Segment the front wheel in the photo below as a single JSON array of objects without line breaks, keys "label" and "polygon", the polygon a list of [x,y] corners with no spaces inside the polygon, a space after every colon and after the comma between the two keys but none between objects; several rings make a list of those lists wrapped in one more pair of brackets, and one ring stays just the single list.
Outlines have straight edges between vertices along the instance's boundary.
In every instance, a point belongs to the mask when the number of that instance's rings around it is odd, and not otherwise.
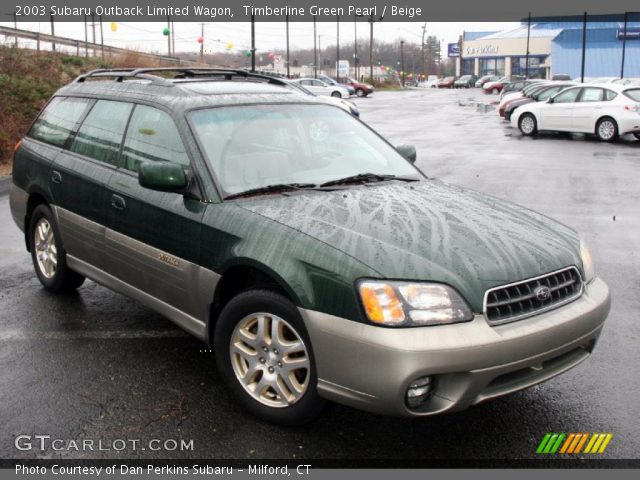
[{"label": "front wheel", "polygon": [[218,368],[242,405],[253,414],[266,421],[286,425],[300,425],[315,419],[321,412],[325,402],[317,393],[317,376],[311,343],[302,319],[295,305],[282,295],[266,290],[252,290],[237,295],[223,309],[216,324],[214,343]]},{"label": "front wheel", "polygon": [[632,134],[634,135],[633,136],[638,140],[640,140],[640,132],[636,132]]},{"label": "front wheel", "polygon": [[607,117],[598,121],[596,128],[596,134],[600,140],[607,142],[613,141],[618,135],[618,130],[617,123],[611,118]]},{"label": "front wheel", "polygon": [[66,253],[62,246],[60,233],[54,216],[50,208],[45,205],[39,205],[34,210],[31,216],[29,228],[29,243],[32,259],[37,276],[46,290],[56,292],[78,288],[84,282],[85,278],[67,267],[66,260]]},{"label": "front wheel", "polygon": [[534,135],[537,131],[537,123],[536,119],[534,115],[529,113],[525,113],[520,117],[519,122],[519,128],[523,135],[530,136]]},{"label": "front wheel", "polygon": [[366,96],[364,89],[360,88],[358,88],[357,90],[356,88],[356,93],[357,97],[362,97]]},{"label": "front wheel", "polygon": [[340,92],[336,91],[335,91],[331,93],[331,96],[334,97],[338,98],[342,98],[342,96]]}]

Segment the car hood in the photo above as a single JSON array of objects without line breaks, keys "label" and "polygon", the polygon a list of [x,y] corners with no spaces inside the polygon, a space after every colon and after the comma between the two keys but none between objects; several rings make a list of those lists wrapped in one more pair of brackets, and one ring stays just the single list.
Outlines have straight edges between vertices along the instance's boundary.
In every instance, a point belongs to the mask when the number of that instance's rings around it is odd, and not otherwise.
[{"label": "car hood", "polygon": [[239,201],[238,206],[321,241],[358,260],[386,278],[436,281],[449,284],[461,291],[477,312],[481,310],[484,291],[493,286],[532,277],[571,265],[581,266],[579,255],[579,238],[573,230],[540,214],[490,196],[446,184],[435,179],[412,183],[391,182],[350,187],[341,190],[320,192],[308,191],[286,195],[259,197]]}]

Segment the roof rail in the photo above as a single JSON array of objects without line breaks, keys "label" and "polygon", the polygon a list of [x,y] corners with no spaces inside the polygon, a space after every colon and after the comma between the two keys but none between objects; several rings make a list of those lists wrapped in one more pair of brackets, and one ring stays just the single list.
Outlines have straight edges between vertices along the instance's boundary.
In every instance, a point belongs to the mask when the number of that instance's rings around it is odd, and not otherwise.
[{"label": "roof rail", "polygon": [[[268,83],[279,85],[286,85],[286,80],[281,78],[261,73],[254,73],[246,70],[238,69],[230,69],[211,67],[147,67],[143,68],[96,69],[77,77],[73,82],[82,83],[88,78],[105,77],[113,77],[117,82],[121,82],[126,78],[137,78],[149,80],[154,84],[165,86],[174,86],[173,79],[181,79],[224,76],[224,80],[231,81],[235,77],[249,78],[266,81]],[[176,72],[172,79],[157,75],[153,75],[152,72]]]}]

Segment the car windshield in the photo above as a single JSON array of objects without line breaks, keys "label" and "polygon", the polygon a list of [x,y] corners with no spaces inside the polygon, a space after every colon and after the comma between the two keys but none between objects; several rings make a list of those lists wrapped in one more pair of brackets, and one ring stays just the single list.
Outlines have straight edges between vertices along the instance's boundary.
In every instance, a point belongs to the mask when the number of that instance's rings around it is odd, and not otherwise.
[{"label": "car windshield", "polygon": [[252,189],[281,184],[321,184],[346,177],[365,173],[370,174],[421,178],[419,171],[379,136],[351,115],[336,107],[320,105],[287,104],[283,105],[266,105],[234,106],[197,110],[189,113],[196,134],[214,171],[225,197]]}]

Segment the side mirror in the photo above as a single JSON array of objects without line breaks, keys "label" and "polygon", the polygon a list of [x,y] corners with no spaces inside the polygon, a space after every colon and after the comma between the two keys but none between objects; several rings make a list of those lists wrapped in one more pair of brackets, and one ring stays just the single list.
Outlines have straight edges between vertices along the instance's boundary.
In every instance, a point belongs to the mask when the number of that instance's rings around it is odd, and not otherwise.
[{"label": "side mirror", "polygon": [[168,162],[144,162],[140,165],[138,176],[139,183],[142,187],[154,190],[170,192],[180,193],[186,189],[188,185],[188,181],[183,167],[177,164]]},{"label": "side mirror", "polygon": [[404,144],[406,145],[400,145],[396,147],[396,150],[404,157],[412,163],[416,163],[415,162],[417,158],[417,153],[415,147],[416,146]]},{"label": "side mirror", "polygon": [[547,103],[551,104],[555,102],[554,101],[553,97],[552,97],[548,99],[547,102]]}]

